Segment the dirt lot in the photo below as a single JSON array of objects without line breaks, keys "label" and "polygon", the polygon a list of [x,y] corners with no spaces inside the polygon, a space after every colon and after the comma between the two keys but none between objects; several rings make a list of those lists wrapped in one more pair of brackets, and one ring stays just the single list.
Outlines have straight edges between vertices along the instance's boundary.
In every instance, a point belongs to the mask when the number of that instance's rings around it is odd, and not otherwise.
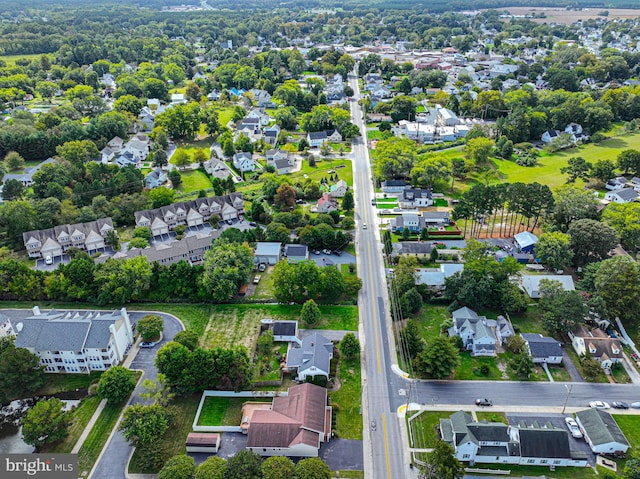
[{"label": "dirt lot", "polygon": [[640,17],[640,9],[617,9],[595,8],[586,8],[580,11],[568,11],[564,8],[544,7],[510,7],[499,10],[507,10],[510,14],[517,15],[527,15],[538,14],[543,11],[547,18],[533,18],[532,21],[539,23],[557,23],[568,24],[573,23],[579,20],[586,20],[596,18],[604,18],[597,15],[604,10],[609,10],[609,19],[616,18],[627,19]]}]

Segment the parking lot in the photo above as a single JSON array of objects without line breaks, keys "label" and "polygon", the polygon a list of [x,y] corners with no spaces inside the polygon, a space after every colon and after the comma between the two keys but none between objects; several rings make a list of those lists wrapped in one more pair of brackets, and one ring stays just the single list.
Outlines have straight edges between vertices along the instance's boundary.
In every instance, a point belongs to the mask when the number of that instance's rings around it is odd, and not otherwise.
[{"label": "parking lot", "polygon": [[343,251],[341,256],[333,254],[326,254],[320,251],[320,254],[315,254],[312,250],[309,253],[309,259],[315,261],[316,264],[321,267],[326,266],[345,264],[356,264],[356,258],[351,254]]}]

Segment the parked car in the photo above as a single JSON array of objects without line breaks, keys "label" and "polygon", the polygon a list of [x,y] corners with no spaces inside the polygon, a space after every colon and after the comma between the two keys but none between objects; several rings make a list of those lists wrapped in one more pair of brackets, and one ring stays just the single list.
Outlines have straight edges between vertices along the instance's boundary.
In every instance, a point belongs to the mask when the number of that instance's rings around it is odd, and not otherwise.
[{"label": "parked car", "polygon": [[371,203],[373,206],[376,206],[377,202],[376,204],[376,198],[372,198]]},{"label": "parked car", "polygon": [[611,404],[613,408],[620,409],[627,409],[629,408],[629,404],[623,401],[613,401]]},{"label": "parked car", "polygon": [[331,254],[331,250],[327,249],[323,249],[322,252],[323,253],[326,255],[330,255]]},{"label": "parked car", "polygon": [[583,438],[583,435],[580,429],[576,420],[572,417],[565,417],[565,422],[573,438]]},{"label": "parked car", "polygon": [[52,265],[53,263],[53,258],[51,256],[47,256],[45,259],[45,264],[48,265]]},{"label": "parked car", "polygon": [[606,402],[598,400],[594,401],[590,401],[589,403],[589,407],[599,409],[609,409],[610,405]]},{"label": "parked car", "polygon": [[261,272],[264,272],[266,269],[266,264],[264,263],[260,263],[258,270]]},{"label": "parked car", "polygon": [[142,348],[151,348],[155,347],[156,343],[152,341],[144,341],[140,343],[139,347]]},{"label": "parked car", "polygon": [[250,226],[255,227],[257,226],[256,222],[252,221],[248,223]]},{"label": "parked car", "polygon": [[376,430],[376,423],[375,421],[371,421],[371,430],[374,431]]},{"label": "parked car", "polygon": [[333,253],[334,254],[338,256],[342,256],[342,251],[338,250],[334,250]]},{"label": "parked car", "polygon": [[322,254],[321,253],[321,251],[317,250],[315,250],[314,249],[313,254],[318,255]]},{"label": "parked car", "polygon": [[634,402],[630,404],[630,407],[636,409],[640,409],[640,402]]},{"label": "parked car", "polygon": [[260,282],[261,276],[262,275],[255,275],[253,281],[254,284],[258,284]]},{"label": "parked car", "polygon": [[491,400],[485,398],[483,399],[476,399],[475,404],[478,406],[492,406],[493,404]]}]

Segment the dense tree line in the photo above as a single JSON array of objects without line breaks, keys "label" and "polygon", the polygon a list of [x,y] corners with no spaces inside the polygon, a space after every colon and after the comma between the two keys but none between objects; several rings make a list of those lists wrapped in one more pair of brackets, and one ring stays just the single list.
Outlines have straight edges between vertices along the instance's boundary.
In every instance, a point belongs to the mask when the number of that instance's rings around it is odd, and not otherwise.
[{"label": "dense tree line", "polygon": [[246,348],[242,347],[231,349],[204,349],[198,348],[191,350],[178,342],[170,342],[163,346],[156,355],[156,364],[160,373],[165,375],[168,386],[178,394],[189,394],[209,389],[228,390],[238,391],[250,389],[252,376],[250,360]]}]

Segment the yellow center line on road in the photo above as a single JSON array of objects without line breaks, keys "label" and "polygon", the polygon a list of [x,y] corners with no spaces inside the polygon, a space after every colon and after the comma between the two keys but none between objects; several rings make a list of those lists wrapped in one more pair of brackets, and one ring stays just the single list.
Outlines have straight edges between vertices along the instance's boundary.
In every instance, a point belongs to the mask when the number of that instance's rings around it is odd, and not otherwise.
[{"label": "yellow center line on road", "polygon": [[386,428],[386,418],[384,412],[382,415],[383,433],[385,448],[385,460],[387,468],[387,477],[391,477],[390,463],[389,458],[389,447]]},{"label": "yellow center line on road", "polygon": [[[368,268],[369,268],[370,284],[371,289],[370,293],[373,309],[373,319],[375,339],[377,360],[378,373],[381,374],[381,359],[379,339],[379,335],[377,313],[377,305],[375,299],[373,284],[374,286],[371,246],[370,242],[367,242]],[[361,185],[361,199],[364,195],[364,177],[362,177],[360,181]],[[362,217],[364,223],[365,221],[365,217],[367,205],[362,204]]]}]

